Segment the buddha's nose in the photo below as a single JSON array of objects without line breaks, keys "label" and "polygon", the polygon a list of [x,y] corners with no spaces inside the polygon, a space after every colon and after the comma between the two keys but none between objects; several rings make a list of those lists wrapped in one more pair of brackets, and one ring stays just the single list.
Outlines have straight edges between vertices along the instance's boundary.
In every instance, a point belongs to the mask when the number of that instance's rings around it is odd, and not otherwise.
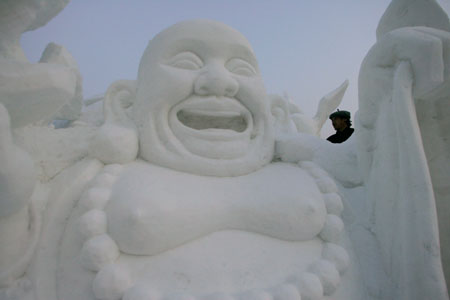
[{"label": "buddha's nose", "polygon": [[220,97],[221,96],[234,97],[238,91],[239,85],[236,79],[234,79],[228,70],[223,66],[216,65],[212,65],[207,68],[199,76],[196,80],[194,86],[194,90],[197,95],[206,96],[211,95]]}]

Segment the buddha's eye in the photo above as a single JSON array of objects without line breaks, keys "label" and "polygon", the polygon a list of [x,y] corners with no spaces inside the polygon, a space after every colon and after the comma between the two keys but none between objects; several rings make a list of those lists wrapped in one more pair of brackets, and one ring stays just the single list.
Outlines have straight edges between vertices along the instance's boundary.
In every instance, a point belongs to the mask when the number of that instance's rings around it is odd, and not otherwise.
[{"label": "buddha's eye", "polygon": [[251,64],[244,60],[239,58],[232,58],[225,65],[227,69],[231,72],[235,74],[249,77],[257,74],[257,72],[253,66]]},{"label": "buddha's eye", "polygon": [[189,70],[197,70],[202,68],[203,67],[203,63],[201,59],[195,54],[191,52],[183,52],[178,54],[173,57],[168,61],[168,65],[177,68]]}]

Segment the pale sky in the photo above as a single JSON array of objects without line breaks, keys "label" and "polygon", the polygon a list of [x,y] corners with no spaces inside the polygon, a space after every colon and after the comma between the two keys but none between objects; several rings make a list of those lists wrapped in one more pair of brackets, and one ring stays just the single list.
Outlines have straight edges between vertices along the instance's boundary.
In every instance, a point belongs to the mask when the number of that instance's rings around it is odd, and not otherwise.
[{"label": "pale sky", "polygon": [[[268,92],[282,94],[286,91],[305,113],[314,116],[320,98],[340,85],[345,79],[349,79],[350,85],[339,108],[351,111],[353,117],[357,109],[357,81],[360,64],[369,49],[375,42],[375,31],[379,20],[391,0],[241,0],[168,0],[164,1],[146,0],[72,0],[63,11],[45,26],[35,31],[26,33],[22,37],[22,45],[29,61],[37,62],[49,41],[65,46],[77,61],[83,78],[84,97],[88,98],[105,92],[109,84],[118,79],[135,79],[140,58],[149,40],[164,28],[183,20],[198,18],[214,19],[225,23],[243,33],[253,46]],[[334,132],[329,121],[321,132],[324,137]],[[450,12],[450,0],[439,0],[445,11]]]}]

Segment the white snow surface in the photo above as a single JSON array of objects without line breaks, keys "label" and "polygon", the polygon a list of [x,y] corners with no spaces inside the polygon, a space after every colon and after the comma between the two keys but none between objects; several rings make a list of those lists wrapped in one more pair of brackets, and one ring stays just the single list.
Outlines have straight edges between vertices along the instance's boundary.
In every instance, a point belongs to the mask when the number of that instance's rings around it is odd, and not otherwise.
[{"label": "white snow surface", "polygon": [[[284,96],[266,94],[254,52],[244,35],[222,23],[209,20],[184,21],[167,28],[153,38],[142,56],[137,80],[114,81],[104,95],[81,106],[82,86],[75,60],[62,46],[50,43],[38,65],[24,61],[17,46],[0,34],[0,283],[0,299],[48,300],[229,299],[389,300],[449,299],[446,282],[450,282],[450,164],[449,127],[450,71],[450,37],[448,19],[435,1],[392,1],[377,30],[378,40],[362,63],[359,83],[360,95],[355,134],[343,144],[332,144],[316,136],[330,112],[339,104],[347,86],[346,82],[323,98],[314,117],[306,116]],[[25,12],[24,23],[12,23],[11,37],[19,36],[24,30],[42,25],[67,3],[22,1],[37,11],[31,15],[24,5],[0,16],[4,25],[14,12]]]}]

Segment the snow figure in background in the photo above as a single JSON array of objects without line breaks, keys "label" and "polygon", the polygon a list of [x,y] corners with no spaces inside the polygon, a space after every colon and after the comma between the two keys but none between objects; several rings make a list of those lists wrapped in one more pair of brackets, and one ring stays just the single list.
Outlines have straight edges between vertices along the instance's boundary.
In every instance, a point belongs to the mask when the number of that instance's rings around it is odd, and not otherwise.
[{"label": "snow figure in background", "polygon": [[337,88],[325,95],[319,102],[315,116],[311,118],[307,115],[293,102],[291,100],[286,92],[283,97],[275,94],[269,95],[269,97],[271,104],[271,113],[275,120],[275,126],[276,136],[297,132],[305,133],[311,135],[320,136],[320,132],[325,122],[329,116],[340,104],[347,88],[349,84],[348,80],[346,80]]},{"label": "snow figure in background", "polygon": [[[35,123],[45,124],[56,118],[72,120],[79,118],[82,104],[82,93],[81,78],[75,61],[64,47],[52,43],[47,46],[38,65],[27,62],[19,43],[22,32],[36,29],[44,25],[67,5],[68,0],[52,0],[44,1],[26,0],[24,1],[1,1],[0,6],[1,15],[0,20],[1,27],[0,36],[0,117],[1,127],[0,190],[0,286],[8,285],[25,271],[33,254],[39,238],[41,214],[35,204],[30,199],[33,192],[36,172],[32,168],[33,162],[28,154],[15,144],[18,136],[13,136],[9,128],[11,124],[13,130]],[[43,159],[48,160],[50,153],[45,153]],[[34,139],[44,138],[40,135]],[[13,118],[9,119],[8,112]]]},{"label": "snow figure in background", "polygon": [[45,124],[55,119],[74,120],[80,116],[82,104],[82,91],[81,78],[76,62],[70,54],[64,47],[51,43],[46,48],[38,64],[28,62],[19,43],[21,34],[27,31],[34,30],[46,24],[68,4],[69,0],[23,0],[19,1],[5,0],[0,3],[0,25],[2,29],[0,33],[0,93],[3,104],[14,117],[11,121],[14,128],[37,122]]},{"label": "snow figure in background", "polygon": [[383,15],[377,30],[377,42],[368,53],[362,64],[359,80],[359,111],[357,117],[358,153],[371,207],[370,214],[373,229],[380,244],[386,273],[392,278],[392,299],[447,299],[448,295],[442,275],[439,245],[439,230],[442,260],[448,284],[450,281],[450,154],[449,133],[450,93],[450,26],[448,17],[435,1],[418,1],[394,0]]},{"label": "snow figure in background", "polygon": [[27,60],[20,45],[20,38],[22,34],[27,31],[32,31],[45,25],[55,16],[68,4],[70,0],[23,0],[19,1],[9,0],[5,0],[0,3],[0,11],[2,12],[0,20],[0,26],[2,29],[0,33],[0,57],[8,59],[26,62]]}]

